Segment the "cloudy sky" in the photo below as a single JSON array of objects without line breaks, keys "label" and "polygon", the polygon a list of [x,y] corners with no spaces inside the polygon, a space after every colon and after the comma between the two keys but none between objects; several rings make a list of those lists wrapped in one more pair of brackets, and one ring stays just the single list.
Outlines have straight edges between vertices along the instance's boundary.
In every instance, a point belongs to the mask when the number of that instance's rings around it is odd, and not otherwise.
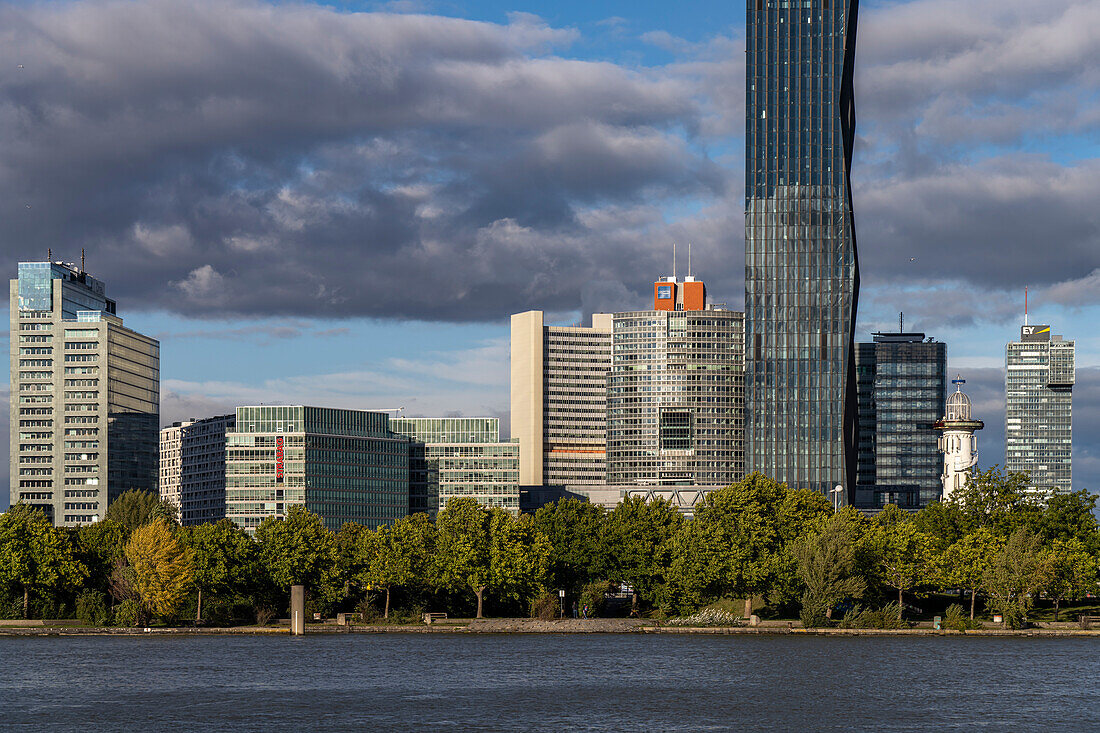
[{"label": "cloudy sky", "polygon": [[[595,311],[642,307],[652,278],[669,273],[672,242],[693,244],[695,269],[718,300],[740,307],[743,291],[744,3],[730,0],[671,4],[637,0],[511,2],[460,0],[304,4],[229,0],[0,2],[0,258],[11,277],[18,261],[88,256],[88,270],[105,281],[127,325],[162,339],[163,422],[263,401],[383,408],[405,406],[409,414],[508,415],[507,316],[534,307],[568,323]],[[861,6],[856,78],[859,125],[853,179],[862,279],[859,331],[896,327],[897,318],[948,343],[950,369],[963,373],[986,426],[980,443],[983,465],[1003,460],[1003,344],[1017,335],[1028,285],[1033,317],[1078,342],[1074,473],[1079,486],[1100,489],[1100,151],[1100,3],[1095,0],[864,0]]]}]

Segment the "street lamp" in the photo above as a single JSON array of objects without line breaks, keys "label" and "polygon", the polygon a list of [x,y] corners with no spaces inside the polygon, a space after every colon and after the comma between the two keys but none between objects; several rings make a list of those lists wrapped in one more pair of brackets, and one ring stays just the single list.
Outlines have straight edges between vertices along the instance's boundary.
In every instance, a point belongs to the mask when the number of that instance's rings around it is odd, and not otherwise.
[{"label": "street lamp", "polygon": [[834,514],[838,511],[838,505],[841,493],[843,492],[843,486],[839,484],[832,489],[830,493],[833,494]]}]

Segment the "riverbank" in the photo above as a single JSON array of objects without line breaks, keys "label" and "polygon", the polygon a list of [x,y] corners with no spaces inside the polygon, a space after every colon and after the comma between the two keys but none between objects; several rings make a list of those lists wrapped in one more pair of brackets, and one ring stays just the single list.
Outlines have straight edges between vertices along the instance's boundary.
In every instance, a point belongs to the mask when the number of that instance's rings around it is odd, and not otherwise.
[{"label": "riverbank", "polygon": [[[891,629],[847,629],[835,628],[805,629],[793,622],[769,622],[753,627],[696,627],[660,626],[655,621],[617,618],[605,619],[566,619],[549,621],[515,618],[511,619],[458,619],[426,625],[361,625],[341,626],[330,623],[306,625],[306,634],[556,634],[742,635],[823,636],[951,636],[1032,637],[1100,637],[1100,629],[1084,629],[1069,625],[1057,628],[1043,627],[1017,630],[992,628],[962,631],[927,628]],[[258,636],[286,635],[290,632],[286,626],[199,627],[165,627],[131,628],[33,625],[21,627],[7,626],[0,628],[0,636],[119,636],[248,635]]]}]

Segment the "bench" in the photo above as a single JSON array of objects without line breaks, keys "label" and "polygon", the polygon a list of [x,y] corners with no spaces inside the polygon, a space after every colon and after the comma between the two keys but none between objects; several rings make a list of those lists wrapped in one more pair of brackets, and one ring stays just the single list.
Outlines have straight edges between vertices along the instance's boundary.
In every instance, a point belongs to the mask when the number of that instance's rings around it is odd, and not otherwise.
[{"label": "bench", "polygon": [[361,623],[362,618],[360,613],[338,613],[336,620],[337,625],[344,626],[349,626],[355,623]]},{"label": "bench", "polygon": [[1087,627],[1094,623],[1100,623],[1100,616],[1090,615],[1079,615],[1079,621],[1082,626]]},{"label": "bench", "polygon": [[424,613],[423,617],[425,624],[430,625],[435,621],[446,620],[448,619],[447,613],[441,612],[436,612],[432,613]]}]

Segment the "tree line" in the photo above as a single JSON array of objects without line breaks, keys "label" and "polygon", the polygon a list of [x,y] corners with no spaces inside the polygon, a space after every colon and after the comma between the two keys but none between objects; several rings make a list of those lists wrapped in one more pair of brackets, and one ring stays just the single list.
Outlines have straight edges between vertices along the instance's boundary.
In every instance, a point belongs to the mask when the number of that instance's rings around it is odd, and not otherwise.
[{"label": "tree line", "polygon": [[173,509],[150,494],[129,491],[111,505],[103,522],[75,529],[53,528],[43,514],[19,503],[0,518],[0,589],[9,595],[0,612],[14,618],[78,617],[90,623],[130,625],[162,622],[252,623],[286,613],[290,585],[305,585],[311,612],[361,611],[366,617],[415,618],[424,610],[476,616],[561,612],[558,591],[598,613],[611,588],[628,588],[630,613],[685,617],[708,605],[736,600],[745,617],[756,608],[775,617],[799,616],[808,627],[857,622],[863,617],[898,623],[930,594],[957,594],[956,615],[964,625],[981,608],[1001,613],[1009,625],[1019,625],[1040,597],[1053,604],[1056,618],[1062,604],[1097,592],[1100,543],[1092,496],[1083,490],[1039,502],[1026,493],[1026,476],[992,469],[974,474],[965,489],[914,514],[889,506],[871,519],[849,507],[836,512],[820,493],[791,489],[758,473],[710,494],[687,520],[667,501],[627,498],[612,510],[567,498],[520,517],[469,499],[451,500],[435,519],[420,513],[374,530],[351,522],[334,532],[303,507],[292,508],[285,519],[265,518],[252,538],[229,520],[185,528],[176,523]]}]

